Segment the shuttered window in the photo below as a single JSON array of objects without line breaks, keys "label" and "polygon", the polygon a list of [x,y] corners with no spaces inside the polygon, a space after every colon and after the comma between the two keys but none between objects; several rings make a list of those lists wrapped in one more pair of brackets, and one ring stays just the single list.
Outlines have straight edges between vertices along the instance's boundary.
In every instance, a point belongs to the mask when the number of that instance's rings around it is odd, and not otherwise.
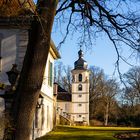
[{"label": "shuttered window", "polygon": [[79,82],[82,82],[82,74],[79,74]]},{"label": "shuttered window", "polygon": [[52,87],[53,77],[53,65],[49,60],[49,66],[48,70],[49,68],[48,77],[48,85]]}]

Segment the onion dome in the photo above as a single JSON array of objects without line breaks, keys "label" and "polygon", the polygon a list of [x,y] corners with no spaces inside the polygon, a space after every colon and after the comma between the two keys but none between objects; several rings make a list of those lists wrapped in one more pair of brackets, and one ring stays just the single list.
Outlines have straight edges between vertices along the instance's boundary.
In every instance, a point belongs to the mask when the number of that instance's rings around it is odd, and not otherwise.
[{"label": "onion dome", "polygon": [[79,58],[76,62],[75,60],[74,66],[75,68],[73,69],[78,69],[82,70],[87,69],[87,63],[83,58],[83,51],[80,49],[78,53],[79,57]]}]

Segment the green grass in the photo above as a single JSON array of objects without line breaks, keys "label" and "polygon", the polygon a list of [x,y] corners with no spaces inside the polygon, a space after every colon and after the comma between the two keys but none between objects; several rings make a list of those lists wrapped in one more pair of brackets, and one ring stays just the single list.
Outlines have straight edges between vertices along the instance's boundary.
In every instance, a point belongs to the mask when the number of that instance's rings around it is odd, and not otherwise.
[{"label": "green grass", "polygon": [[91,127],[75,126],[57,126],[55,130],[49,133],[45,136],[41,138],[37,139],[38,140],[118,140],[112,136],[116,135],[115,134],[124,132],[129,131],[138,131],[140,128],[136,128],[122,127]]}]

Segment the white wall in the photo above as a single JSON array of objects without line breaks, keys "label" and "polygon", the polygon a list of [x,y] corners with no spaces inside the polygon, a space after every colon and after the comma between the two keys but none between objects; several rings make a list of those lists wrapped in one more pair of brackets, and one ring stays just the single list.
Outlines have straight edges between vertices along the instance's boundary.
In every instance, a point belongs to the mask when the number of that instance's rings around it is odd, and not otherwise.
[{"label": "white wall", "polygon": [[89,92],[89,84],[86,83],[82,83],[82,91],[79,91],[78,89],[78,85],[81,84],[80,82],[78,83],[72,83],[73,87],[72,85],[72,92],[75,93],[85,93]]},{"label": "white wall", "polygon": [[[53,98],[53,84],[52,86],[52,87],[48,85],[48,69],[49,65],[48,67],[49,63],[49,60],[53,65],[53,72],[52,73],[54,74],[54,59],[50,53],[49,52],[48,58],[46,63],[46,67],[45,70],[43,83],[41,89],[41,91],[51,98]],[[54,77],[54,75],[52,76]],[[53,83],[53,81],[51,82]]]},{"label": "white wall", "polygon": [[[87,114],[74,114],[76,115],[72,115],[71,119],[78,122],[87,121],[87,124],[89,124],[89,115]],[[79,116],[80,115],[82,116]]]},{"label": "white wall", "polygon": [[[88,113],[87,107],[87,103],[72,103],[73,105],[73,113]],[[82,106],[79,106],[80,105]]]},{"label": "white wall", "polygon": [[[23,61],[27,47],[28,41],[28,32],[27,30],[9,29],[0,29],[0,45],[1,49],[2,65],[0,75],[0,82],[7,84],[9,84],[7,74],[6,76],[6,72],[10,70],[12,68],[12,64],[16,64],[15,63],[18,65],[18,69],[21,70],[23,62]],[[40,134],[39,135],[35,132],[36,137],[43,135],[52,130],[53,126],[53,84],[51,88],[48,84],[48,63],[50,60],[53,64],[53,68],[54,66],[54,59],[49,52],[47,63],[46,61],[46,67],[44,75],[44,79],[41,90],[43,93],[45,97],[43,103],[44,109],[40,109],[44,112],[39,112],[39,120],[41,120],[43,116],[44,121],[42,126],[41,129],[42,129]],[[0,91],[0,95],[1,94],[5,92]],[[42,113],[44,114],[42,117]]]},{"label": "white wall", "polygon": [[[72,88],[72,120],[73,118],[75,122],[81,122],[86,121],[88,125],[89,123],[89,71],[87,70],[73,70],[72,73],[73,77]],[[79,74],[82,74],[82,81],[79,81]],[[82,86],[82,90],[79,90],[79,84],[83,85]]]},{"label": "white wall", "polygon": [[38,108],[37,111],[37,118],[35,116],[35,120],[36,119],[38,119],[34,121],[36,122],[37,120],[38,125],[37,126],[39,127],[36,127],[36,125],[34,125],[35,129],[34,127],[34,132],[33,136],[34,134],[34,139],[42,136],[45,135],[45,134],[53,129],[53,101],[46,97],[46,98],[43,99],[43,106],[40,107],[42,108]]},{"label": "white wall", "polygon": [[78,80],[79,74],[82,74],[82,82],[86,82],[84,81],[89,80],[89,71],[81,70],[74,70],[73,69],[72,74],[74,78],[75,82],[80,82]]},{"label": "white wall", "polygon": [[89,102],[89,94],[85,93],[86,94],[80,93],[79,94],[77,93],[72,95],[72,101],[74,102],[78,102],[76,101],[81,102]]},{"label": "white wall", "polygon": [[0,63],[1,67],[0,78],[0,82],[5,82],[3,83],[9,84],[7,74],[6,76],[6,72],[10,70],[12,68],[12,64],[15,64],[16,62],[16,58],[17,52],[16,54],[17,48],[17,35],[19,31],[20,30],[0,29],[0,42],[1,54],[0,54],[2,58],[1,61],[1,65]]},{"label": "white wall", "polygon": [[[6,73],[7,71],[11,70],[12,66],[12,64],[16,64],[18,65],[18,69],[21,70],[22,64],[26,49],[28,41],[28,34],[27,30],[11,29],[0,29],[0,55],[2,58],[0,62],[0,82],[4,83],[8,85],[10,84],[8,80],[8,77]],[[2,90],[1,89],[0,94],[3,94],[4,92],[4,90]]]},{"label": "white wall", "polygon": [[61,110],[62,108],[62,111],[67,113],[71,113],[71,105],[72,107],[71,102],[66,102],[64,101],[60,102],[62,101],[57,101],[57,108],[58,106]]},{"label": "white wall", "polygon": [[[34,137],[35,138],[45,135],[45,134],[53,129],[53,123],[54,104],[53,87],[53,84],[52,85],[52,86],[48,85],[48,74],[49,64],[49,60],[53,65],[53,72],[51,73],[54,73],[54,59],[50,53],[48,55],[47,63],[46,61],[46,66],[44,74],[44,78],[41,89],[42,94],[43,98],[43,106],[39,109],[38,110],[38,114],[37,112],[38,117],[37,120],[39,124],[40,124],[38,128],[35,128]],[[52,84],[53,82],[52,80]]]}]

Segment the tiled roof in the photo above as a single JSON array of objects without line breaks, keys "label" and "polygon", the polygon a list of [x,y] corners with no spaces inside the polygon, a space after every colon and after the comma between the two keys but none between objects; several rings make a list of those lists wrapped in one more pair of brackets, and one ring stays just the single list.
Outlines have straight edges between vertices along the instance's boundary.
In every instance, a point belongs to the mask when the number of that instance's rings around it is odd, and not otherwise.
[{"label": "tiled roof", "polygon": [[75,64],[75,68],[74,69],[82,70],[86,70],[87,68],[87,63],[83,58],[83,51],[80,49],[78,53],[79,57],[79,58],[76,62],[75,60],[74,66]]},{"label": "tiled roof", "polygon": [[58,93],[57,96],[57,100],[66,101],[71,102],[71,94],[69,93]]},{"label": "tiled roof", "polygon": [[34,0],[0,0],[0,17],[15,17],[21,15],[25,15],[26,13],[26,15],[30,13],[34,13],[35,9],[35,5],[33,1]]},{"label": "tiled roof", "polygon": [[60,86],[58,84],[58,91],[57,96],[57,100],[66,101],[72,102],[71,101],[71,93],[69,93],[64,89]]},{"label": "tiled roof", "polygon": [[59,85],[58,86],[58,92],[63,92],[67,93],[68,92]]}]

